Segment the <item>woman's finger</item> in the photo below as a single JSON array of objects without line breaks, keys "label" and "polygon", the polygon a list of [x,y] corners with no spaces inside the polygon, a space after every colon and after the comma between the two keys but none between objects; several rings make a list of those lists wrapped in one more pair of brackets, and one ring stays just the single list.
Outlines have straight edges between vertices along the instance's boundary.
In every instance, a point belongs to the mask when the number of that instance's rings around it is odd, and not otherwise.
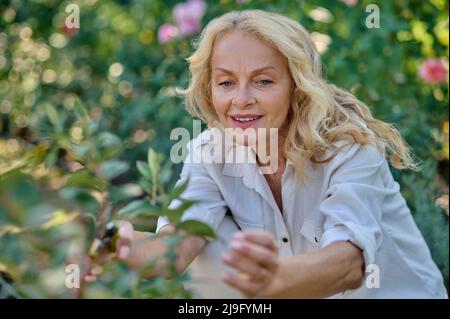
[{"label": "woman's finger", "polygon": [[250,277],[251,281],[257,282],[258,281],[262,281],[266,280],[269,273],[267,269],[260,265],[245,257],[240,257],[233,254],[227,253],[222,254],[222,260],[228,265],[238,271],[238,272],[245,273]]},{"label": "woman's finger", "polygon": [[244,257],[248,258],[254,262],[261,264],[273,272],[277,267],[277,254],[267,248],[253,243],[245,240],[233,240],[230,244],[231,253],[239,255],[236,257],[240,258]]},{"label": "woman's finger", "polygon": [[234,236],[235,239],[242,240],[247,240],[255,244],[257,244],[268,248],[273,251],[277,252],[278,251],[278,247],[274,238],[272,234],[266,231],[256,230],[247,230],[236,233]]},{"label": "woman's finger", "polygon": [[133,240],[133,235],[134,231],[133,227],[131,223],[127,221],[120,221],[119,226],[119,237],[116,244],[117,254],[120,260],[121,259],[126,259],[129,255],[131,251],[131,244]]},{"label": "woman's finger", "polygon": [[126,221],[120,221],[119,224],[119,235],[120,239],[130,242],[133,240],[133,233],[134,231],[133,226],[130,222]]}]

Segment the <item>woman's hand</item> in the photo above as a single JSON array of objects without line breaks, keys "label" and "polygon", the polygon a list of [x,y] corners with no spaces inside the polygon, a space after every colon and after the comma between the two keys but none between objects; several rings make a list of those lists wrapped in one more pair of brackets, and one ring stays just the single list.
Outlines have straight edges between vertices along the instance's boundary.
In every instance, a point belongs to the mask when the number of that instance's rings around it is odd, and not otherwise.
[{"label": "woman's hand", "polygon": [[134,230],[133,226],[130,222],[126,221],[120,221],[119,224],[119,228],[118,232],[119,236],[116,245],[116,249],[117,257],[121,260],[126,262],[127,259],[130,254],[131,250],[131,245],[133,241],[134,237]]},{"label": "woman's hand", "polygon": [[91,264],[85,277],[85,281],[91,282],[96,280],[96,277],[101,274],[103,269],[101,265],[107,261],[113,259],[117,259],[122,261],[126,263],[131,251],[131,245],[133,241],[134,237],[134,231],[133,227],[131,223],[127,221],[118,221],[118,235],[117,240],[115,244],[115,252],[107,252],[104,250],[101,251],[99,256],[95,258],[95,262]]},{"label": "woman's hand", "polygon": [[[161,228],[158,236],[153,233],[137,231],[133,229],[132,224],[126,221],[119,221],[118,226],[117,240],[115,240],[115,252],[112,253],[103,251],[96,259],[90,270],[86,279],[92,281],[101,273],[101,265],[109,260],[120,260],[129,267],[138,271],[146,271],[139,274],[146,278],[151,278],[158,275],[162,275],[168,279],[174,274],[168,266],[168,261],[166,257],[168,247],[163,237],[175,233],[175,228],[170,224],[166,225]],[[176,249],[177,254],[176,267],[178,273],[183,272],[187,266],[201,251],[206,244],[206,240],[197,236],[186,236],[178,245]],[[154,267],[150,269],[143,269],[151,261],[155,261]]]},{"label": "woman's hand", "polygon": [[235,234],[229,246],[231,251],[222,255],[222,258],[225,263],[236,270],[236,273],[225,272],[222,277],[223,281],[229,285],[237,289],[245,296],[249,298],[253,298],[263,296],[265,290],[273,283],[279,265],[278,256],[278,248],[274,239],[270,233],[263,231],[249,230]]}]

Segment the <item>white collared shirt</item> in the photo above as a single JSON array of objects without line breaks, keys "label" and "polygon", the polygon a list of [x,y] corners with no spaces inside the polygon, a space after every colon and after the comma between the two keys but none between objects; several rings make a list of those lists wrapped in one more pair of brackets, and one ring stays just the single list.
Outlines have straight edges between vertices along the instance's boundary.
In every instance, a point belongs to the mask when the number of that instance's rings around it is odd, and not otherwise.
[{"label": "white collared shirt", "polygon": [[[184,213],[183,220],[194,219],[207,223],[216,231],[227,213],[231,214],[240,229],[261,229],[271,232],[279,244],[279,256],[291,256],[321,249],[337,241],[350,241],[362,250],[366,268],[366,279],[360,288],[333,296],[348,298],[447,298],[442,276],[432,259],[430,252],[399,190],[399,184],[394,181],[385,157],[372,143],[367,145],[334,143],[343,149],[330,162],[323,164],[306,163],[305,170],[307,177],[306,184],[302,184],[291,161],[287,160],[286,167],[281,179],[282,204],[283,214],[279,210],[270,188],[256,163],[249,161],[241,164],[224,161],[209,164],[201,163],[201,154],[217,143],[211,141],[212,128],[200,134],[188,144],[189,154],[185,161],[179,182],[191,177],[182,198],[201,200]],[[167,217],[159,217],[157,231],[168,222]],[[224,159],[230,154],[231,148],[226,146]],[[171,207],[179,205],[179,201],[173,201]]]}]

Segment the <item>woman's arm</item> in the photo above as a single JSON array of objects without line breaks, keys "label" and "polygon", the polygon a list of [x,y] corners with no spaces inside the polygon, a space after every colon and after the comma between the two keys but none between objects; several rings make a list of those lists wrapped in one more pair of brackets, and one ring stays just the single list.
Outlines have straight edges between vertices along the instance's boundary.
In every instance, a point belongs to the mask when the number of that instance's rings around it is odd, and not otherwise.
[{"label": "woman's arm", "polygon": [[364,260],[360,249],[351,243],[342,241],[333,243],[326,247],[316,251],[296,256],[286,257],[279,258],[279,264],[278,271],[274,279],[268,287],[262,292],[262,296],[272,298],[325,298],[340,292],[358,288],[361,284],[364,277]]},{"label": "woman's arm", "polygon": [[317,251],[290,257],[278,257],[275,241],[270,233],[261,231],[245,231],[235,236],[230,244],[231,251],[223,256],[223,260],[230,266],[237,270],[237,274],[225,273],[222,279],[228,284],[238,289],[247,297],[286,298],[325,298],[337,293],[360,287],[364,274],[363,266],[364,260],[360,249],[351,243],[342,241],[334,243]]},{"label": "woman's arm", "polygon": [[[119,239],[117,244],[118,258],[132,268],[138,269],[142,267],[147,263],[152,260],[156,261],[155,267],[150,272],[143,274],[147,279],[158,275],[162,275],[169,279],[170,274],[167,271],[167,262],[164,256],[168,249],[163,240],[165,235],[173,233],[174,229],[172,225],[167,225],[160,229],[159,235],[147,232],[141,232],[133,230],[133,226],[127,222],[122,222],[119,231]],[[184,271],[194,258],[198,256],[206,244],[206,240],[197,236],[186,236],[180,243],[177,248],[178,257],[176,263],[176,268],[179,273]]]}]

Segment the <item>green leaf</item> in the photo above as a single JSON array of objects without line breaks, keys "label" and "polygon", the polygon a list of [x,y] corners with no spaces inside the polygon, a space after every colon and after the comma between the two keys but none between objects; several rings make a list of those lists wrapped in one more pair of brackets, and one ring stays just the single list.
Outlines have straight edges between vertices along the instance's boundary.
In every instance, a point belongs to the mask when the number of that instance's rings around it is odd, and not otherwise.
[{"label": "green leaf", "polygon": [[51,218],[44,223],[39,226],[39,228],[44,229],[48,229],[60,226],[64,224],[72,222],[75,219],[79,217],[80,213],[76,212],[68,212],[64,210],[59,209],[52,212]]},{"label": "green leaf", "polygon": [[186,179],[174,187],[172,191],[164,198],[163,204],[163,208],[166,209],[167,209],[173,199],[178,198],[184,192],[187,187],[189,180],[190,179]]},{"label": "green leaf", "polygon": [[148,165],[145,162],[141,161],[137,161],[136,164],[138,170],[141,174],[143,176],[148,180],[151,181],[151,172]]},{"label": "green leaf", "polygon": [[151,181],[145,179],[141,179],[139,182],[139,185],[149,194],[151,194],[153,189],[153,185],[152,185]]},{"label": "green leaf", "polygon": [[205,237],[211,239],[215,239],[216,237],[215,231],[208,225],[202,222],[195,220],[186,220],[188,221],[184,221],[177,225],[177,228],[183,230],[187,233],[191,235],[193,235]]},{"label": "green leaf", "polygon": [[82,213],[81,217],[84,221],[85,224],[87,228],[87,232],[86,234],[88,238],[89,242],[92,241],[95,235],[96,226],[97,224],[97,220],[95,215],[90,213],[85,212],[83,213]]},{"label": "green leaf", "polygon": [[65,186],[69,186],[82,188],[95,190],[100,191],[104,191],[107,186],[107,182],[97,178],[90,173],[85,169],[81,169],[70,175]]},{"label": "green leaf", "polygon": [[75,102],[75,107],[74,107],[77,118],[83,121],[89,122],[90,120],[90,118],[87,110],[82,102],[78,99],[76,99]]},{"label": "green leaf", "polygon": [[89,189],[85,189],[74,187],[65,187],[59,191],[59,195],[62,199],[72,201],[78,205],[82,206],[85,212],[89,212],[98,213],[100,208],[100,204],[91,194]]},{"label": "green leaf", "polygon": [[142,200],[136,200],[131,202],[117,212],[117,216],[122,217],[126,217],[133,218],[139,216],[159,216],[161,215],[161,211],[156,207],[152,205],[151,204],[148,200],[149,199],[144,199]]},{"label": "green leaf", "polygon": [[169,161],[167,161],[163,166],[161,170],[160,176],[160,180],[162,184],[167,184],[172,176],[172,163]]},{"label": "green leaf", "polygon": [[134,197],[140,196],[144,195],[144,191],[141,186],[137,184],[129,183],[130,184],[126,184],[119,186],[115,187],[111,187],[109,190],[109,198],[111,202],[115,202],[127,200],[127,198],[129,202],[129,198]]},{"label": "green leaf", "polygon": [[151,147],[148,152],[148,163],[152,176],[158,176],[159,172],[160,164],[157,153],[156,153]]},{"label": "green leaf", "polygon": [[62,128],[59,114],[55,107],[54,106],[50,104],[46,104],[45,108],[46,108],[47,115],[50,121],[54,127],[57,132],[62,132]]},{"label": "green leaf", "polygon": [[127,162],[118,160],[110,160],[103,163],[102,163],[101,167],[101,171],[103,175],[104,175],[106,179],[110,180],[128,171],[129,169],[129,165]]},{"label": "green leaf", "polygon": [[123,148],[123,144],[121,139],[116,135],[109,132],[102,132],[98,137],[95,144],[98,151],[100,155],[100,161],[103,161],[119,155]]},{"label": "green leaf", "polygon": [[122,142],[120,138],[116,135],[110,132],[101,132],[99,136],[97,142],[101,147],[106,148],[114,148],[120,146],[121,146]]},{"label": "green leaf", "polygon": [[198,202],[197,201],[189,200],[182,200],[182,202],[177,208],[164,210],[164,215],[167,216],[172,223],[178,223],[180,220],[184,212],[194,204]]}]

